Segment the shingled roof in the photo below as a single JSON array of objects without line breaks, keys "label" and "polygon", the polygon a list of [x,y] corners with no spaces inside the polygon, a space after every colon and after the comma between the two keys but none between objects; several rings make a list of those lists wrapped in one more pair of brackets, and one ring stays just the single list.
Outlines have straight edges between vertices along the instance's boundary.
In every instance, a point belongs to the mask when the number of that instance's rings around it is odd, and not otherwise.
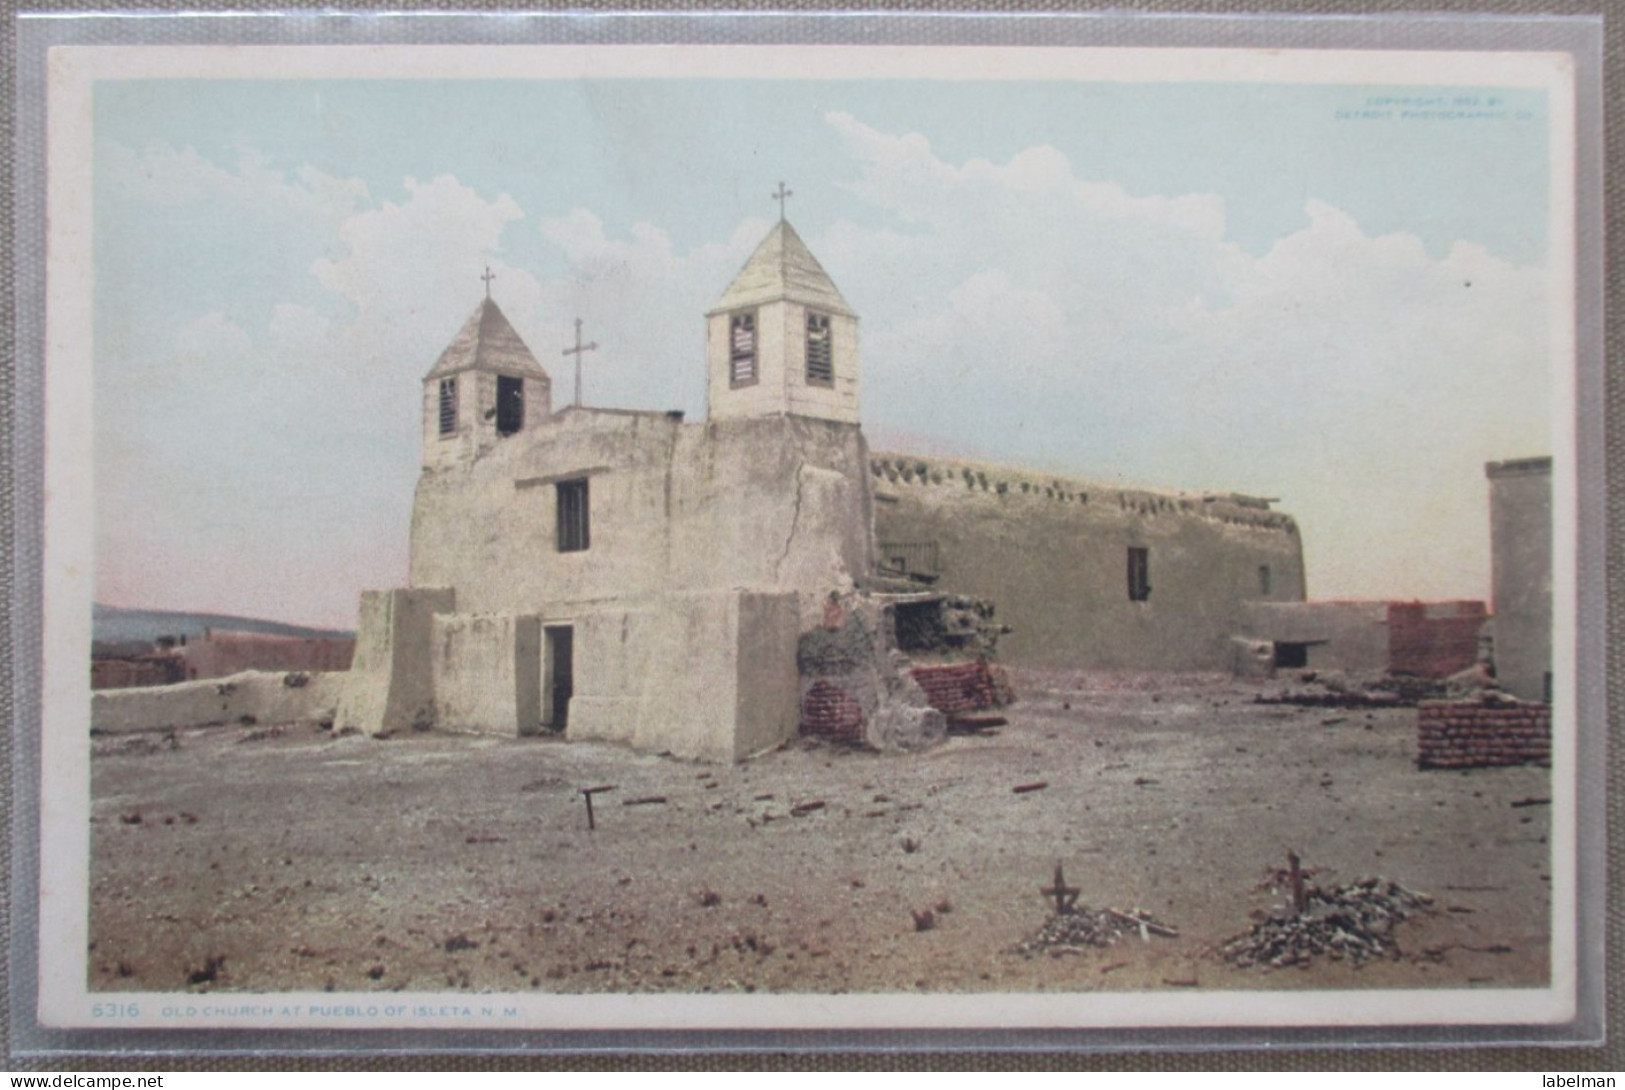
[{"label": "shingled roof", "polygon": [[711,311],[712,314],[745,308],[779,300],[786,299],[822,310],[849,315],[853,312],[816,258],[788,222],[781,220],[757,248]]},{"label": "shingled roof", "polygon": [[534,375],[547,379],[548,375],[493,300],[488,297],[483,300],[440,356],[425,379],[473,368]]}]

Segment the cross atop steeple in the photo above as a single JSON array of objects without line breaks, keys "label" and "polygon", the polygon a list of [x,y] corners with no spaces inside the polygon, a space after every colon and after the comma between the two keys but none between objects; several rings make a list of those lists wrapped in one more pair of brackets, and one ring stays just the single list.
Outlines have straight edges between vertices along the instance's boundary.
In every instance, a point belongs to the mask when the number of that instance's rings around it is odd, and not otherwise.
[{"label": "cross atop steeple", "polygon": [[780,204],[780,218],[781,222],[785,220],[785,207],[787,198],[793,195],[793,190],[788,189],[783,181],[779,181],[777,191],[771,196]]},{"label": "cross atop steeple", "polygon": [[491,282],[496,278],[495,274],[491,272],[489,266],[485,266],[485,271],[481,278],[485,285],[485,297],[489,300],[491,292],[490,287]]}]

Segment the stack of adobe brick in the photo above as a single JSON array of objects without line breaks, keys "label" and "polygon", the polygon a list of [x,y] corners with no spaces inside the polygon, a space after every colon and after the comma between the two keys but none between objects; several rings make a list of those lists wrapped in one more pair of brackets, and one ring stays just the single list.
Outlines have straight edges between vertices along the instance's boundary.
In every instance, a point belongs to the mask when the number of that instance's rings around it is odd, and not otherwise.
[{"label": "stack of adobe brick", "polygon": [[1424,701],[1418,705],[1418,768],[1470,768],[1530,764],[1550,766],[1551,732],[1550,706],[1542,703],[1524,703],[1496,697],[1473,701]]},{"label": "stack of adobe brick", "polygon": [[808,688],[802,699],[801,714],[801,732],[847,743],[860,744],[865,740],[865,717],[862,706],[852,695],[830,680],[820,678]]},{"label": "stack of adobe brick", "polygon": [[910,674],[921,688],[932,706],[946,714],[953,715],[981,710],[1012,702],[1010,688],[1002,670],[982,661],[945,665],[915,666]]}]

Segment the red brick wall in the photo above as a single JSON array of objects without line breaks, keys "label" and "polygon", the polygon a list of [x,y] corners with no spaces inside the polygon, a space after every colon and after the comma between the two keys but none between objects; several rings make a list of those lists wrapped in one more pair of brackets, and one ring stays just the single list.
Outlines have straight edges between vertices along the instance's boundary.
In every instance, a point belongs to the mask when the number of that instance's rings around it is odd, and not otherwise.
[{"label": "red brick wall", "polygon": [[948,665],[913,667],[911,676],[920,685],[932,707],[949,714],[959,714],[988,708],[1009,702],[1009,687],[1000,670],[980,661]]},{"label": "red brick wall", "polygon": [[91,688],[97,690],[171,684],[185,679],[185,665],[178,657],[152,656],[138,659],[98,659],[91,662]]},{"label": "red brick wall", "polygon": [[1389,673],[1429,678],[1443,678],[1467,668],[1477,661],[1479,632],[1487,618],[1485,603],[1477,601],[1461,601],[1450,603],[1393,602],[1388,605]]},{"label": "red brick wall", "polygon": [[811,685],[802,698],[800,730],[804,733],[852,743],[861,743],[865,740],[864,729],[866,722],[862,707],[851,695],[830,680],[820,679]]},{"label": "red brick wall", "polygon": [[1425,701],[1418,706],[1418,766],[1422,768],[1467,768],[1527,764],[1550,765],[1550,708],[1547,704]]},{"label": "red brick wall", "polygon": [[189,676],[200,679],[226,676],[246,670],[299,671],[342,671],[350,669],[355,645],[354,638],[303,638],[254,633],[213,631],[201,639],[193,639],[183,651]]}]

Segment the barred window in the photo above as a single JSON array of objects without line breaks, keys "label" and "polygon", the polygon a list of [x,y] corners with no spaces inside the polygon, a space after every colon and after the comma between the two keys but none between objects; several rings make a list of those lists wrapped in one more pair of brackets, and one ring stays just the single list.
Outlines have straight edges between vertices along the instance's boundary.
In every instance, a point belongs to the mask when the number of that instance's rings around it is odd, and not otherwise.
[{"label": "barred window", "polygon": [[735,387],[756,383],[758,377],[756,312],[750,311],[733,314],[730,319],[730,383]]},{"label": "barred window", "polygon": [[807,316],[806,339],[806,380],[809,385],[832,386],[834,377],[830,320],[828,315],[809,312]]},{"label": "barred window", "polygon": [[584,551],[590,547],[590,524],[588,478],[557,482],[556,486],[557,506],[557,548],[559,552]]},{"label": "barred window", "polygon": [[516,377],[498,376],[497,383],[496,428],[499,435],[508,436],[520,431],[524,425],[524,392],[522,379]]},{"label": "barred window", "polygon": [[458,407],[457,402],[457,377],[453,376],[439,381],[439,434],[444,437],[454,434],[457,428]]}]

